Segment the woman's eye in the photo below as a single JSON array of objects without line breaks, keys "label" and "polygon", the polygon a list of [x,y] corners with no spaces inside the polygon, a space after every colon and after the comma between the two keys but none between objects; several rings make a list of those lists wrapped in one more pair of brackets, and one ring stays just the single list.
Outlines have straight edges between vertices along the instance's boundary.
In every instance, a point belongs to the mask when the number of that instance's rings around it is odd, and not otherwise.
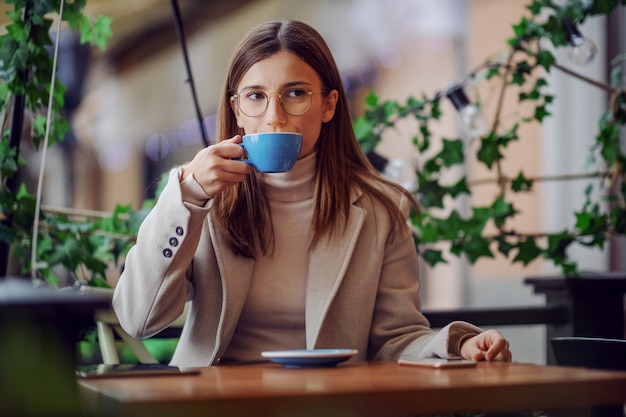
[{"label": "woman's eye", "polygon": [[263,92],[259,91],[252,91],[254,92],[250,92],[246,93],[245,98],[252,101],[256,101],[265,99],[265,95]]},{"label": "woman's eye", "polygon": [[288,98],[297,98],[302,97],[307,95],[307,91],[305,89],[299,88],[293,88],[285,91],[282,95],[283,97]]}]

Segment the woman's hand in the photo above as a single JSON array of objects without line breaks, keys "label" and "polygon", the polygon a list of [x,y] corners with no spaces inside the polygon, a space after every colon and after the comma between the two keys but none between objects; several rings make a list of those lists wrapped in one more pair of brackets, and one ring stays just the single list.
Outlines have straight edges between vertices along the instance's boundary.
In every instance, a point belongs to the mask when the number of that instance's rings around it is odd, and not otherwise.
[{"label": "woman's hand", "polygon": [[512,355],[509,349],[509,343],[498,330],[487,330],[472,337],[464,341],[459,352],[463,358],[479,361],[501,361],[510,362],[512,359]]},{"label": "woman's hand", "polygon": [[241,135],[237,135],[230,139],[224,140],[214,145],[209,146],[200,150],[189,164],[183,167],[181,181],[190,175],[192,175],[208,196],[213,197],[219,194],[229,187],[241,182],[245,179],[251,168],[249,164],[241,161],[233,160],[233,158],[240,159],[243,155],[243,148],[238,144],[242,142]]}]

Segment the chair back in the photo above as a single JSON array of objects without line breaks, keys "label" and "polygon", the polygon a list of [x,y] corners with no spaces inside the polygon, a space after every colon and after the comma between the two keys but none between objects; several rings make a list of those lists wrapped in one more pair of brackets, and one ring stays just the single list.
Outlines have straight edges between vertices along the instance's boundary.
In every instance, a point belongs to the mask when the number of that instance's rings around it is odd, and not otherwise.
[{"label": "chair back", "polygon": [[610,370],[621,370],[626,371],[626,340],[618,339],[597,338],[585,337],[561,337],[551,339],[551,343],[558,366],[574,366]]},{"label": "chair back", "polygon": [[[626,371],[626,340],[618,339],[597,338],[587,337],[561,337],[551,339],[551,343],[557,364],[563,366],[583,367],[607,370],[615,370]],[[604,406],[592,407],[589,411],[591,417],[624,417],[626,408],[622,405],[610,405]]]}]

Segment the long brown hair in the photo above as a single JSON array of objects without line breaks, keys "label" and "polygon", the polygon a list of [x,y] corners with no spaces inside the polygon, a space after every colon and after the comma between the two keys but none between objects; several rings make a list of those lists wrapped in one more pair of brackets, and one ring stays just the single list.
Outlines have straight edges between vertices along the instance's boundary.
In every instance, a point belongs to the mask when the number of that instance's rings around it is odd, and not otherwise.
[{"label": "long brown hair", "polygon": [[[311,229],[313,233],[311,246],[315,245],[324,233],[339,233],[347,218],[350,207],[350,191],[357,185],[366,194],[381,201],[395,222],[405,222],[396,203],[373,184],[372,179],[385,183],[405,194],[417,208],[417,203],[411,194],[400,186],[382,178],[369,162],[361,150],[353,130],[348,104],[339,72],[327,44],[316,30],[302,22],[290,20],[266,22],[254,28],[244,37],[232,57],[218,110],[216,136],[221,139],[244,133],[237,125],[236,119],[230,105],[230,98],[235,93],[241,79],[252,65],[281,51],[288,51],[298,56],[316,71],[320,78],[325,91],[338,90],[339,96],[334,117],[322,126],[316,150],[317,154],[314,195],[314,208]],[[266,253],[273,241],[269,204],[261,189],[256,172],[252,172],[245,181],[232,187],[215,197],[211,215],[228,240],[233,251],[243,256],[254,258]]]}]

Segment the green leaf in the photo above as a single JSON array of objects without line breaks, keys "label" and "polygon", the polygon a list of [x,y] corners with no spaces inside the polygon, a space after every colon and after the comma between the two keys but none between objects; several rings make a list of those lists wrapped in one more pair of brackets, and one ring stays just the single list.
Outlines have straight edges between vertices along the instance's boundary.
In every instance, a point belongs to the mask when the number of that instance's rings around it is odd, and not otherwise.
[{"label": "green leaf", "polygon": [[498,244],[498,251],[504,255],[504,256],[508,257],[509,254],[516,246],[508,242],[504,236],[498,236],[494,239]]},{"label": "green leaf", "polygon": [[106,48],[107,41],[111,38],[113,34],[111,28],[112,19],[110,17],[102,16],[98,16],[93,26],[93,36],[92,40],[94,44],[104,51]]},{"label": "green leaf", "polygon": [[0,241],[6,242],[7,244],[12,245],[15,241],[15,234],[11,228],[4,225],[4,224],[0,223]]},{"label": "green leaf", "polygon": [[23,183],[21,183],[16,196],[17,198],[17,200],[19,200],[27,198],[31,198],[32,196],[28,191],[25,184]]},{"label": "green leaf", "polygon": [[569,245],[575,240],[568,232],[563,232],[556,234],[552,234],[548,236],[548,247],[546,251],[549,256],[553,259],[565,259],[566,255],[566,250]]},{"label": "green leaf", "polygon": [[491,169],[495,161],[502,159],[503,156],[499,149],[499,145],[494,133],[491,133],[487,136],[481,138],[481,144],[480,148],[477,153],[477,159],[486,165],[490,169]]},{"label": "green leaf", "polygon": [[376,123],[362,116],[355,120],[353,125],[356,137],[358,141],[369,136]]},{"label": "green leaf", "polygon": [[[572,277],[579,276],[577,265],[577,263],[573,261],[569,262],[565,262],[561,263],[562,267],[563,275],[568,277]],[[559,263],[554,262],[557,266]]]},{"label": "green leaf", "polygon": [[561,17],[556,16],[552,15],[554,16],[550,16],[544,26],[544,30],[550,40],[555,47],[568,46],[569,44],[568,34],[566,30],[563,25]]},{"label": "green leaf", "polygon": [[467,234],[481,235],[487,223],[491,218],[491,209],[484,207],[472,207],[472,216],[467,222]]},{"label": "green leaf", "polygon": [[447,218],[438,219],[432,218],[432,222],[433,221],[437,222],[439,234],[441,239],[446,240],[453,241],[464,235],[466,227],[466,222],[460,215],[457,210],[452,210],[450,214]]},{"label": "green leaf", "polygon": [[493,203],[491,207],[492,214],[494,223],[498,226],[502,226],[506,221],[510,217],[514,216],[517,213],[512,204],[506,201],[502,197],[498,197]]},{"label": "green leaf", "polygon": [[522,17],[522,18],[519,24],[515,25],[512,26],[515,36],[519,38],[523,38],[528,32],[528,20],[526,17]]},{"label": "green leaf", "polygon": [[430,148],[430,140],[431,133],[426,123],[421,123],[419,127],[420,134],[422,135],[422,141],[419,140],[420,137],[414,136],[413,143],[420,153],[423,153]]},{"label": "green leaf", "polygon": [[51,287],[57,287],[60,281],[60,280],[53,272],[53,271],[47,268],[40,268],[38,269],[39,273],[43,275],[43,278],[47,285]]},{"label": "green leaf", "polygon": [[440,263],[447,264],[447,261],[443,258],[442,253],[443,252],[439,250],[427,249],[422,253],[422,256],[428,264],[432,267],[433,267]]},{"label": "green leaf", "polygon": [[536,60],[537,58],[537,64],[541,66],[548,72],[549,72],[552,66],[556,61],[552,53],[546,50],[542,50],[537,53]]},{"label": "green leaf", "polygon": [[47,120],[47,117],[43,115],[39,114],[40,115],[36,115],[33,121],[32,125],[34,130],[36,134],[43,137],[45,133]]},{"label": "green leaf", "polygon": [[486,79],[489,80],[499,75],[500,73],[500,69],[496,67],[491,67],[493,68],[489,68],[485,76]]},{"label": "green leaf", "polygon": [[611,209],[610,216],[610,221],[612,228],[614,232],[622,235],[626,234],[626,208],[624,207],[616,206]]},{"label": "green leaf", "polygon": [[437,120],[441,117],[442,113],[440,109],[440,101],[441,100],[437,99],[431,102],[431,112],[430,116],[433,120]]},{"label": "green leaf", "polygon": [[584,230],[588,229],[590,224],[591,224],[591,216],[593,216],[589,213],[576,213],[576,228],[583,230]]},{"label": "green leaf", "polygon": [[418,190],[421,197],[420,200],[421,205],[425,208],[443,208],[443,199],[445,195],[445,190],[436,183],[431,181],[426,182],[428,183],[419,183],[421,184]]},{"label": "green leaf", "polygon": [[21,44],[27,43],[29,35],[29,27],[22,22],[18,21],[18,22],[9,25],[5,27],[5,28],[12,39]]},{"label": "green leaf", "polygon": [[526,80],[526,77],[524,73],[514,72],[516,73],[512,73],[512,77],[511,84],[516,85],[523,86]]},{"label": "green leaf", "polygon": [[378,98],[376,94],[372,91],[368,94],[368,95],[365,100],[365,104],[370,107],[374,107],[377,106],[378,102]]},{"label": "green leaf", "polygon": [[470,263],[473,264],[481,257],[494,258],[489,246],[490,242],[486,239],[482,237],[476,236],[472,236],[464,241],[462,244],[456,245],[458,250],[465,253]]},{"label": "green leaf", "polygon": [[462,194],[471,194],[471,192],[467,183],[467,179],[464,177],[451,186],[445,188],[450,195],[451,197],[455,198]]},{"label": "green leaf", "polygon": [[533,1],[530,5],[526,6],[528,10],[530,10],[533,15],[536,16],[540,14],[543,6],[541,1],[535,0],[533,0]]},{"label": "green leaf", "polygon": [[540,256],[542,252],[537,246],[534,239],[528,238],[519,243],[517,246],[518,252],[512,262],[522,262],[525,266]]},{"label": "green leaf", "polygon": [[424,243],[434,243],[438,241],[439,237],[439,231],[435,222],[430,222],[422,224],[420,228],[420,241]]},{"label": "green leaf", "polygon": [[537,106],[535,110],[534,117],[537,121],[542,122],[544,118],[550,115],[545,106],[541,105]]},{"label": "green leaf", "polygon": [[528,192],[532,190],[533,185],[533,181],[525,177],[523,172],[521,170],[518,175],[512,182],[511,189],[515,192]]},{"label": "green leaf", "polygon": [[591,15],[602,14],[606,15],[610,14],[613,9],[617,6],[617,0],[594,0],[589,7],[589,14]]},{"label": "green leaf", "polygon": [[444,139],[442,141],[443,147],[441,151],[437,154],[436,158],[439,159],[444,167],[449,167],[458,164],[462,164],[464,161],[464,156],[463,141],[459,139],[455,140]]}]

